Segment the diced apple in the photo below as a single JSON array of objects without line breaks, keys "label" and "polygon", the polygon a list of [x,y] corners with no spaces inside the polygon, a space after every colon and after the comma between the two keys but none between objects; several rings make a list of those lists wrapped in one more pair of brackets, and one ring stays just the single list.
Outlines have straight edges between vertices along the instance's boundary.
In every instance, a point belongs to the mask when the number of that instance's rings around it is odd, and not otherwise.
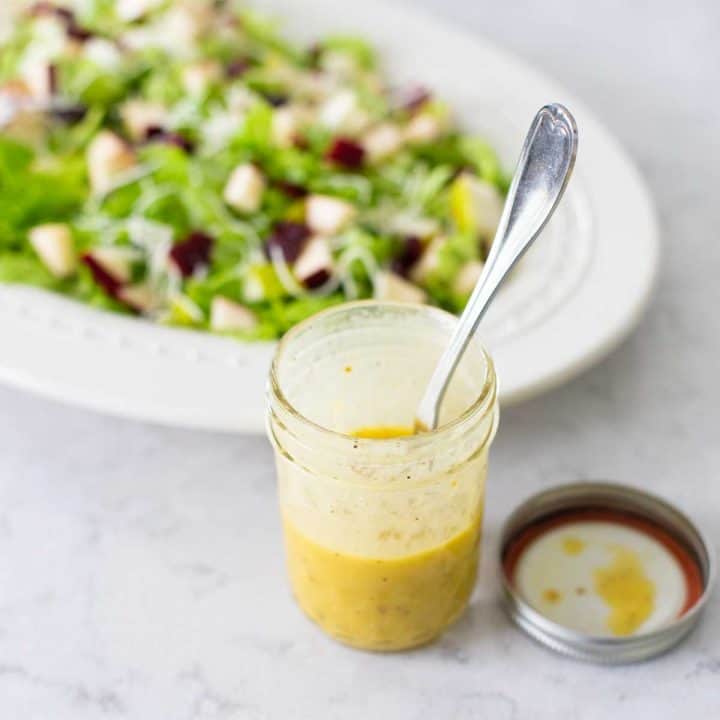
[{"label": "diced apple", "polygon": [[103,246],[94,248],[87,253],[97,264],[119,284],[124,284],[130,282],[133,272],[133,268],[139,257],[138,250],[128,247]]},{"label": "diced apple", "polygon": [[392,302],[397,302],[421,304],[426,302],[427,298],[425,291],[395,273],[388,271],[381,271],[375,274],[374,283],[374,296],[376,300]]},{"label": "diced apple", "polygon": [[250,163],[246,163],[236,167],[231,174],[225,187],[223,196],[226,203],[238,211],[249,213],[257,211],[262,203],[262,198],[265,188],[265,178],[258,168]]},{"label": "diced apple", "polygon": [[429,143],[437,139],[443,133],[443,125],[440,119],[429,113],[420,113],[412,118],[404,129],[404,138],[408,143],[415,144]]},{"label": "diced apple", "polygon": [[320,108],[318,117],[321,124],[331,130],[351,134],[362,132],[368,126],[369,118],[367,114],[360,106],[356,93],[346,89],[335,93],[324,102]]},{"label": "diced apple", "polygon": [[482,273],[484,267],[484,263],[478,260],[473,260],[466,263],[460,270],[453,283],[453,291],[462,297],[470,295],[474,289]]},{"label": "diced apple", "polygon": [[473,232],[486,237],[492,237],[496,230],[502,214],[504,203],[502,195],[494,185],[469,173],[463,172],[455,179],[450,190],[450,209],[454,220],[459,229],[464,232]]},{"label": "diced apple", "polygon": [[257,326],[258,322],[257,317],[251,310],[240,304],[222,296],[215,296],[211,302],[210,321],[211,328],[216,331],[250,330]]},{"label": "diced apple", "polygon": [[213,13],[211,4],[192,1],[171,4],[170,8],[149,23],[134,25],[124,32],[121,38],[123,45],[133,50],[141,50],[149,48],[161,48],[174,57],[191,57],[195,51],[195,43],[198,37],[208,31],[213,19]]},{"label": "diced apple", "polygon": [[238,118],[242,118],[247,111],[257,103],[258,99],[258,95],[245,86],[236,84],[230,87],[226,94],[226,102],[228,110]]},{"label": "diced apple", "polygon": [[355,93],[349,90],[345,90],[330,97],[320,108],[319,119],[322,124],[327,127],[334,130],[339,128],[357,109],[357,99]]},{"label": "diced apple", "polygon": [[273,114],[272,127],[272,135],[274,143],[281,147],[291,147],[301,127],[304,120],[304,114],[301,109],[293,106],[286,106],[275,109]]},{"label": "diced apple", "polygon": [[289,68],[285,81],[288,85],[293,87],[297,94],[305,99],[314,103],[319,104],[327,101],[331,96],[336,87],[336,80],[326,73],[308,73],[295,68]]},{"label": "diced apple", "polygon": [[0,88],[0,94],[3,102],[18,104],[26,103],[31,100],[32,96],[29,88],[27,84],[24,80],[18,78],[5,82]]},{"label": "diced apple", "polygon": [[329,244],[325,238],[316,236],[308,240],[304,248],[293,267],[294,274],[298,281],[307,287],[312,288],[321,286],[331,277],[334,265],[331,250]]},{"label": "diced apple", "polygon": [[117,299],[132,309],[138,312],[145,313],[149,312],[157,308],[159,304],[159,299],[157,293],[148,285],[144,283],[137,284],[120,287],[117,291]]},{"label": "diced apple", "polygon": [[146,138],[147,132],[150,128],[163,126],[167,119],[167,111],[165,107],[158,103],[157,103],[137,99],[128,101],[121,106],[120,111],[120,115],[127,130],[131,137],[135,140],[142,140]]},{"label": "diced apple", "polygon": [[356,209],[352,204],[344,200],[330,196],[318,195],[310,195],[306,202],[306,222],[312,232],[324,235],[331,235],[343,229],[355,217]]},{"label": "diced apple", "polygon": [[255,273],[249,273],[243,285],[243,299],[249,302],[260,302],[266,299],[266,292],[261,278]]},{"label": "diced apple", "polygon": [[106,130],[99,133],[91,143],[88,148],[86,156],[91,186],[94,193],[101,194],[109,190],[117,176],[135,165],[136,159],[132,149],[118,136],[110,131]]},{"label": "diced apple", "polygon": [[29,233],[29,241],[43,263],[54,276],[60,278],[68,277],[75,272],[77,265],[77,258],[75,250],[73,237],[70,229],[66,224],[52,224],[37,225]]},{"label": "diced apple", "polygon": [[83,44],[83,53],[86,58],[99,67],[109,71],[117,71],[122,63],[122,54],[118,46],[112,42],[104,38],[96,37],[92,37]]},{"label": "diced apple", "polygon": [[28,63],[23,74],[23,78],[33,98],[41,102],[48,101],[54,94],[56,90],[57,72],[56,66],[51,63],[42,61],[32,63]]},{"label": "diced apple", "polygon": [[[31,28],[31,40],[25,48],[21,60],[21,69],[23,73],[41,61],[51,61],[56,59],[72,48],[75,42],[68,34],[68,22],[52,9],[50,13],[39,13],[33,18]],[[11,3],[2,2],[3,7]]]},{"label": "diced apple", "polygon": [[369,131],[365,136],[362,143],[366,154],[370,162],[378,162],[394,154],[402,147],[403,139],[400,129],[394,123],[384,123]]},{"label": "diced apple", "polygon": [[321,60],[321,66],[323,70],[333,77],[340,79],[344,79],[351,78],[358,70],[358,65],[353,56],[349,53],[341,51],[327,49],[322,53]]},{"label": "diced apple", "polygon": [[194,63],[184,68],[182,74],[182,80],[185,90],[190,94],[196,96],[203,96],[213,84],[220,80],[222,76],[222,67],[217,61],[211,60],[205,60],[203,61]]},{"label": "diced apple", "polygon": [[116,12],[119,18],[125,22],[133,22],[142,18],[161,4],[162,0],[117,0],[116,5]]},{"label": "diced apple", "polygon": [[203,123],[200,129],[204,146],[210,153],[224,150],[243,122],[243,113],[239,111],[217,111]]},{"label": "diced apple", "polygon": [[9,81],[0,87],[0,130],[3,136],[14,139],[34,145],[45,136],[45,113],[33,106],[35,104],[29,89],[24,81],[18,79]]},{"label": "diced apple", "polygon": [[192,48],[196,39],[210,28],[214,18],[212,4],[195,2],[195,0],[171,4],[170,8],[162,15],[157,24],[160,30],[166,34],[167,42],[177,46],[185,46],[182,50],[178,49],[178,54],[183,54]]},{"label": "diced apple", "polygon": [[423,253],[419,261],[413,267],[410,272],[410,277],[413,282],[420,283],[424,282],[437,268],[439,263],[439,252],[448,240],[443,236],[436,236],[430,243]]}]

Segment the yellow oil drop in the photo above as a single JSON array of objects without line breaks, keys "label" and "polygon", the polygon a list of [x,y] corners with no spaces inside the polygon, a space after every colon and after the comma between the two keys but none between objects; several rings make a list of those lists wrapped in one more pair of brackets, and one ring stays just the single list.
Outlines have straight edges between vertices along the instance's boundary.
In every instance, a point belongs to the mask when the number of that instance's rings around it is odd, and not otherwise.
[{"label": "yellow oil drop", "polygon": [[371,439],[387,439],[399,437],[408,436],[415,434],[414,428],[405,426],[379,426],[375,427],[369,427],[361,428],[351,433],[353,437]]},{"label": "yellow oil drop", "polygon": [[574,536],[566,536],[563,540],[562,544],[563,546],[563,551],[568,555],[578,555],[585,549],[586,543],[578,537]]},{"label": "yellow oil drop", "polygon": [[543,591],[542,596],[544,601],[550,604],[557,604],[562,598],[562,594],[557,590],[553,588],[548,588]]},{"label": "yellow oil drop", "polygon": [[612,633],[617,636],[631,635],[643,624],[652,613],[655,605],[655,586],[646,574],[639,557],[634,551],[621,547],[615,547],[613,560],[608,566],[596,569],[594,573],[594,588],[598,595],[603,599],[610,609],[607,624]]}]

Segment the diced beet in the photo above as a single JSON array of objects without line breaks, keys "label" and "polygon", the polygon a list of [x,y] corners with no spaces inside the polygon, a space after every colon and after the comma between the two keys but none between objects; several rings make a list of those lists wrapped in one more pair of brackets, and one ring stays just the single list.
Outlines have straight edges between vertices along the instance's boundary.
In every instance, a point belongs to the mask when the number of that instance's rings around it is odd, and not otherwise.
[{"label": "diced beet", "polygon": [[52,107],[50,111],[53,117],[64,123],[71,125],[80,122],[85,116],[87,112],[87,107],[78,103],[77,105],[71,105]]},{"label": "diced beet", "polygon": [[240,77],[251,67],[251,62],[246,58],[238,58],[230,61],[225,68],[225,73],[228,78],[233,79]]},{"label": "diced beet", "polygon": [[394,259],[392,263],[392,270],[402,276],[406,276],[411,268],[420,258],[423,251],[423,247],[420,239],[416,236],[408,236],[404,238],[402,247],[399,253]]},{"label": "diced beet", "polygon": [[169,255],[170,259],[181,273],[183,277],[190,277],[198,267],[205,265],[209,263],[213,242],[213,238],[206,234],[200,231],[194,231],[182,241],[174,245],[170,251]]},{"label": "diced beet", "polygon": [[47,65],[47,75],[48,89],[51,95],[55,95],[58,90],[58,70],[56,65],[51,63]]},{"label": "diced beet", "polygon": [[308,193],[307,189],[300,185],[282,180],[280,181],[276,181],[274,184],[278,189],[290,198],[297,199],[305,197]]},{"label": "diced beet", "polygon": [[430,100],[431,94],[429,90],[421,86],[417,86],[409,89],[404,93],[401,99],[400,106],[409,111],[415,111],[419,109]]},{"label": "diced beet", "polygon": [[73,19],[66,23],[66,32],[69,37],[79,42],[85,42],[92,37],[93,37],[94,33],[88,29],[80,25]]},{"label": "diced beet", "polygon": [[111,297],[116,298],[119,291],[123,284],[105,269],[91,254],[84,254],[81,259],[84,264],[89,268],[95,282]]},{"label": "diced beet", "polygon": [[326,153],[326,159],[339,165],[352,169],[356,169],[362,166],[364,159],[365,152],[363,146],[350,139],[339,137],[335,139]]},{"label": "diced beet", "polygon": [[146,128],[145,135],[147,141],[173,145],[183,150],[188,154],[193,152],[194,148],[194,143],[188,138],[179,133],[169,131],[162,127],[157,125],[151,125]]},{"label": "diced beet", "polygon": [[321,269],[305,278],[303,283],[307,289],[315,289],[325,284],[330,278],[330,272],[326,269]]},{"label": "diced beet", "polygon": [[300,223],[280,221],[274,226],[272,234],[266,239],[266,247],[269,255],[272,248],[277,247],[281,252],[286,262],[292,263],[298,258],[304,247],[305,243],[310,236],[310,230],[305,224]]},{"label": "diced beet", "polygon": [[59,17],[65,22],[69,24],[76,22],[75,14],[70,8],[58,6],[54,6],[54,13]]},{"label": "diced beet", "polygon": [[310,145],[306,137],[299,134],[295,134],[292,139],[292,143],[295,148],[304,151],[309,149]]},{"label": "diced beet", "polygon": [[195,146],[192,140],[181,134],[173,132],[169,132],[160,136],[160,141],[177,147],[189,154],[193,152]]},{"label": "diced beet", "polygon": [[278,93],[267,92],[263,94],[264,99],[273,107],[280,107],[288,103],[288,96]]}]

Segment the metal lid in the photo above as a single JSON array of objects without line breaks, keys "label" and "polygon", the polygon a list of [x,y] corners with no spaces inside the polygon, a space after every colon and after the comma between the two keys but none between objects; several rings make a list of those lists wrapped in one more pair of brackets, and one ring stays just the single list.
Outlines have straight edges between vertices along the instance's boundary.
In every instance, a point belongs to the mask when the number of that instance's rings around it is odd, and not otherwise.
[{"label": "metal lid", "polygon": [[502,532],[500,554],[505,606],[516,624],[535,639],[554,650],[576,658],[610,664],[638,661],[657,655],[675,645],[696,625],[707,599],[715,574],[715,559],[706,537],[686,515],[664,500],[637,489],[621,485],[594,482],[565,485],[535,495],[518,507],[506,522]]}]

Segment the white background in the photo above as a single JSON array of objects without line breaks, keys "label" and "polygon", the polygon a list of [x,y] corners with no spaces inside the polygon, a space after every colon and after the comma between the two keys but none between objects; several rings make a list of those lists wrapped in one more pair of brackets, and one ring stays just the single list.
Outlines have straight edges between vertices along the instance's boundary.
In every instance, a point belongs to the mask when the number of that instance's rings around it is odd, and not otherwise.
[{"label": "white background", "polygon": [[472,610],[439,644],[410,654],[387,656],[360,654],[335,645],[306,622],[290,600],[284,580],[270,453],[265,440],[173,430],[106,418],[0,388],[0,717],[51,720],[122,717],[149,719],[368,718],[467,720],[580,720],[637,718],[712,717],[720,716],[720,608],[716,599],[699,629],[677,651],[649,663],[619,670],[576,664],[537,647],[509,625],[498,608],[494,557],[498,527],[511,508],[531,492],[554,483],[601,478],[641,485],[675,501],[707,526],[716,547],[720,542],[720,337],[718,275],[720,271],[720,101],[717,94],[719,5],[713,0],[624,2],[420,0],[435,13],[489,37],[554,76],[595,111],[635,158],[653,190],[662,222],[663,262],[655,301],[637,333],[601,365],[559,391],[505,412],[492,455],[483,574]]}]

